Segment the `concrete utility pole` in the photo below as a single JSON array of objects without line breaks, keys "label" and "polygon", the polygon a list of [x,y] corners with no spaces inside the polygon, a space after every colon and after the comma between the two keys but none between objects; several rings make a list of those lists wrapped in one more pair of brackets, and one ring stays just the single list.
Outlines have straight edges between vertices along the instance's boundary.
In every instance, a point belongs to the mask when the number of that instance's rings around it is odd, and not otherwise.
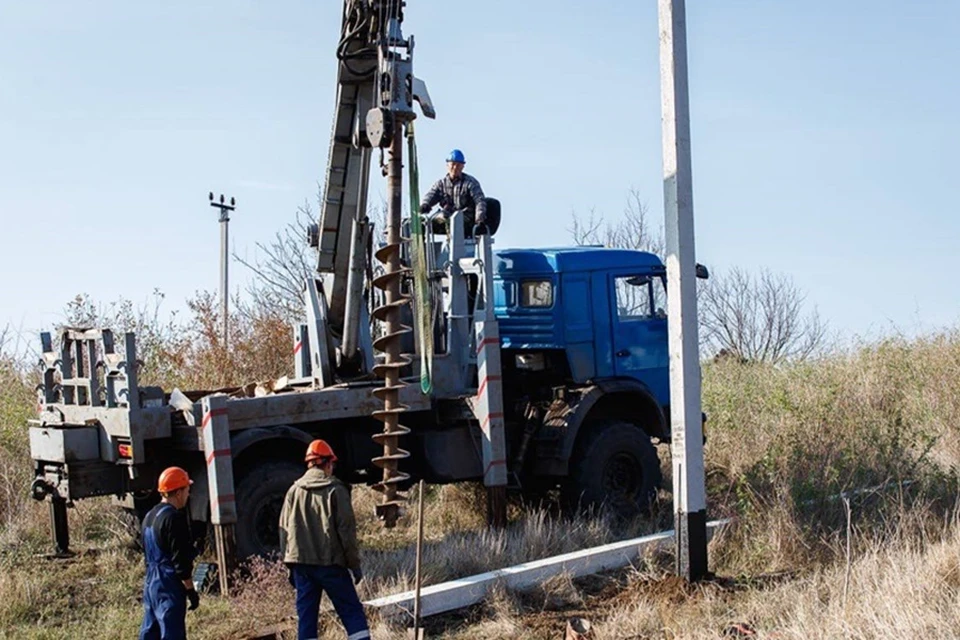
[{"label": "concrete utility pole", "polygon": [[704,472],[696,278],[686,35],[685,0],[659,0],[659,5],[664,193],[670,365],[673,490],[675,512],[676,572],[691,582],[707,575],[706,498]]},{"label": "concrete utility pole", "polygon": [[228,233],[229,213],[235,210],[235,198],[231,197],[228,204],[226,204],[224,195],[220,194],[218,203],[214,199],[214,194],[210,191],[209,196],[210,206],[220,209],[219,221],[221,230],[220,261],[221,299],[222,329],[222,341],[224,349],[227,349],[228,333],[228,299],[229,295],[228,282]]}]

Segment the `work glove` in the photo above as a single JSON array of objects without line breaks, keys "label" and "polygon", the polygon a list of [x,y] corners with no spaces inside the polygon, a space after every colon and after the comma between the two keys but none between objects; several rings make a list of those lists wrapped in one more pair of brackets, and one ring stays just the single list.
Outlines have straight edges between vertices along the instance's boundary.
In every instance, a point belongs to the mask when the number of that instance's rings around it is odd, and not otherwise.
[{"label": "work glove", "polygon": [[474,237],[485,235],[489,233],[486,223],[481,221],[477,223],[474,227],[473,232]]},{"label": "work glove", "polygon": [[430,212],[431,208],[431,207],[426,205],[422,205],[420,208],[420,213],[422,214],[426,214]]},{"label": "work glove", "polygon": [[288,566],[288,581],[291,587],[296,588],[296,585],[292,568]]},{"label": "work glove", "polygon": [[188,609],[192,611],[198,608],[200,603],[200,597],[198,592],[194,589],[189,589],[186,593],[189,603]]},{"label": "work glove", "polygon": [[363,579],[363,574],[361,568],[357,567],[356,569],[351,569],[354,585],[358,585]]}]

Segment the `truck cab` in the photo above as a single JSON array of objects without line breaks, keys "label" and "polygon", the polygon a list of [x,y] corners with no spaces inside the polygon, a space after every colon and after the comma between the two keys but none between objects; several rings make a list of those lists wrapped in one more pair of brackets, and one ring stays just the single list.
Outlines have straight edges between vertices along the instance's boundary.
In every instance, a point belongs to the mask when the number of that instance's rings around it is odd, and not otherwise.
[{"label": "truck cab", "polygon": [[669,386],[665,281],[665,267],[657,256],[646,252],[595,247],[549,249],[514,249],[496,252],[494,265],[495,311],[499,323],[504,359],[511,359],[518,370],[534,370],[550,367],[565,374],[572,384],[585,384],[608,379],[632,379],[647,389],[660,405],[667,406]]},{"label": "truck cab", "polygon": [[493,262],[494,309],[500,332],[504,386],[503,395],[508,419],[508,448],[515,461],[513,467],[521,485],[549,489],[558,485],[569,500],[578,503],[611,504],[621,513],[647,508],[655,498],[662,474],[654,443],[669,442],[669,363],[666,309],[665,266],[656,255],[641,251],[596,247],[570,247],[549,249],[508,249],[495,252]]}]

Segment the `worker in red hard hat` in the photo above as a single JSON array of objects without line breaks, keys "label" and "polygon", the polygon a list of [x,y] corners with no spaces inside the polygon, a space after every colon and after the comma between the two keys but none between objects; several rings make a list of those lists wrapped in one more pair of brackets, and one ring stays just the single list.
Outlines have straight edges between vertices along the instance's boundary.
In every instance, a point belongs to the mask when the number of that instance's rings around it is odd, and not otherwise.
[{"label": "worker in red hard hat", "polygon": [[199,607],[199,596],[192,582],[193,563],[196,553],[191,538],[186,514],[183,510],[188,500],[192,481],[185,470],[179,467],[169,467],[160,474],[157,487],[162,501],[147,513],[142,525],[142,537],[146,566],[143,596],[144,616],[139,635],[140,640],[181,640],[186,638],[185,620],[188,600],[190,611]]},{"label": "worker in red hard hat", "polygon": [[348,640],[370,639],[368,624],[355,587],[363,578],[356,535],[356,526],[349,487],[332,474],[338,457],[325,440],[314,440],[309,444],[305,457],[307,472],[293,484],[286,494],[279,521],[281,554],[290,571],[290,582],[297,589],[296,605],[298,616],[298,639],[317,639],[319,607],[322,593],[326,592],[347,632]]}]

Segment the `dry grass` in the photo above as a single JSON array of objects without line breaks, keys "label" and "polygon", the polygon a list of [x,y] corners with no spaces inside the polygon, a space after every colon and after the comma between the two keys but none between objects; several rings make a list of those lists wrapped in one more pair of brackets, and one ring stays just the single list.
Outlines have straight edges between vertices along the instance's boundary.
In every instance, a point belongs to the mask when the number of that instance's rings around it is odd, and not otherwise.
[{"label": "dry grass", "polygon": [[[738,522],[711,543],[711,568],[725,578],[689,588],[669,576],[670,558],[647,558],[642,565],[617,574],[580,580],[559,576],[526,595],[499,591],[473,609],[430,621],[430,638],[560,638],[567,616],[584,615],[593,621],[597,638],[718,638],[735,622],[746,623],[765,638],[954,638],[960,623],[960,536],[956,520],[960,461],[960,334],[950,332],[915,341],[893,339],[801,365],[773,367],[724,363],[704,367],[704,405],[710,417],[706,450],[711,516],[734,515]],[[0,357],[0,638],[131,637],[139,626],[142,557],[124,546],[121,521],[99,501],[82,502],[71,514],[75,548],[89,550],[71,562],[47,561],[35,556],[47,548],[46,511],[28,499],[30,467],[23,424],[32,411],[34,379],[12,358]],[[484,529],[482,492],[472,485],[427,488],[424,582],[432,583],[660,529],[670,521],[669,493],[655,520],[616,528],[597,516],[564,521],[545,511],[513,508],[509,529],[498,533]],[[188,619],[191,638],[232,638],[294,617],[293,598],[282,566],[260,563],[251,566],[242,593],[229,600],[210,596]],[[367,599],[412,586],[415,500],[396,528],[385,532],[372,516],[376,495],[360,488],[354,494],[367,575],[360,594]],[[185,371],[154,369],[158,381],[216,381],[207,367],[217,354],[179,345]],[[376,638],[405,638],[404,625],[371,616]],[[343,637],[337,620],[328,610],[322,617],[322,638]],[[884,488],[851,496],[851,528],[838,492],[871,486]],[[288,347],[278,334],[269,345],[248,344],[251,353]],[[170,347],[159,332],[149,358],[161,359]],[[198,342],[209,338],[201,322],[193,335]]]},{"label": "dry grass", "polygon": [[953,525],[939,541],[922,544],[910,534],[866,549],[850,566],[849,588],[845,589],[846,568],[840,564],[817,568],[799,577],[767,584],[758,579],[707,583],[673,600],[650,588],[650,576],[636,576],[625,591],[634,595],[627,606],[619,607],[596,624],[598,638],[651,637],[716,638],[735,623],[744,623],[757,631],[759,637],[784,639],[871,638],[956,638],[960,623],[960,540]]},{"label": "dry grass", "polygon": [[779,368],[725,363],[705,368],[704,403],[710,416],[707,447],[708,481],[713,507],[722,514],[739,516],[742,524],[740,537],[717,551],[716,568],[721,571],[761,573],[829,562],[836,558],[837,535],[845,528],[845,511],[837,493],[868,487],[885,486],[883,491],[858,495],[854,501],[855,516],[865,534],[863,544],[887,537],[905,510],[925,517],[914,520],[923,528],[949,513],[957,497],[960,427],[952,418],[960,413],[960,336],[952,333],[912,342],[892,340],[810,363]]},{"label": "dry grass", "polygon": [[26,421],[33,416],[36,400],[32,390],[36,381],[35,377],[24,371],[19,359],[12,354],[3,351],[3,345],[0,341],[0,534],[7,535],[19,526],[24,494],[32,477],[32,469],[29,454],[27,433],[25,427]]}]

